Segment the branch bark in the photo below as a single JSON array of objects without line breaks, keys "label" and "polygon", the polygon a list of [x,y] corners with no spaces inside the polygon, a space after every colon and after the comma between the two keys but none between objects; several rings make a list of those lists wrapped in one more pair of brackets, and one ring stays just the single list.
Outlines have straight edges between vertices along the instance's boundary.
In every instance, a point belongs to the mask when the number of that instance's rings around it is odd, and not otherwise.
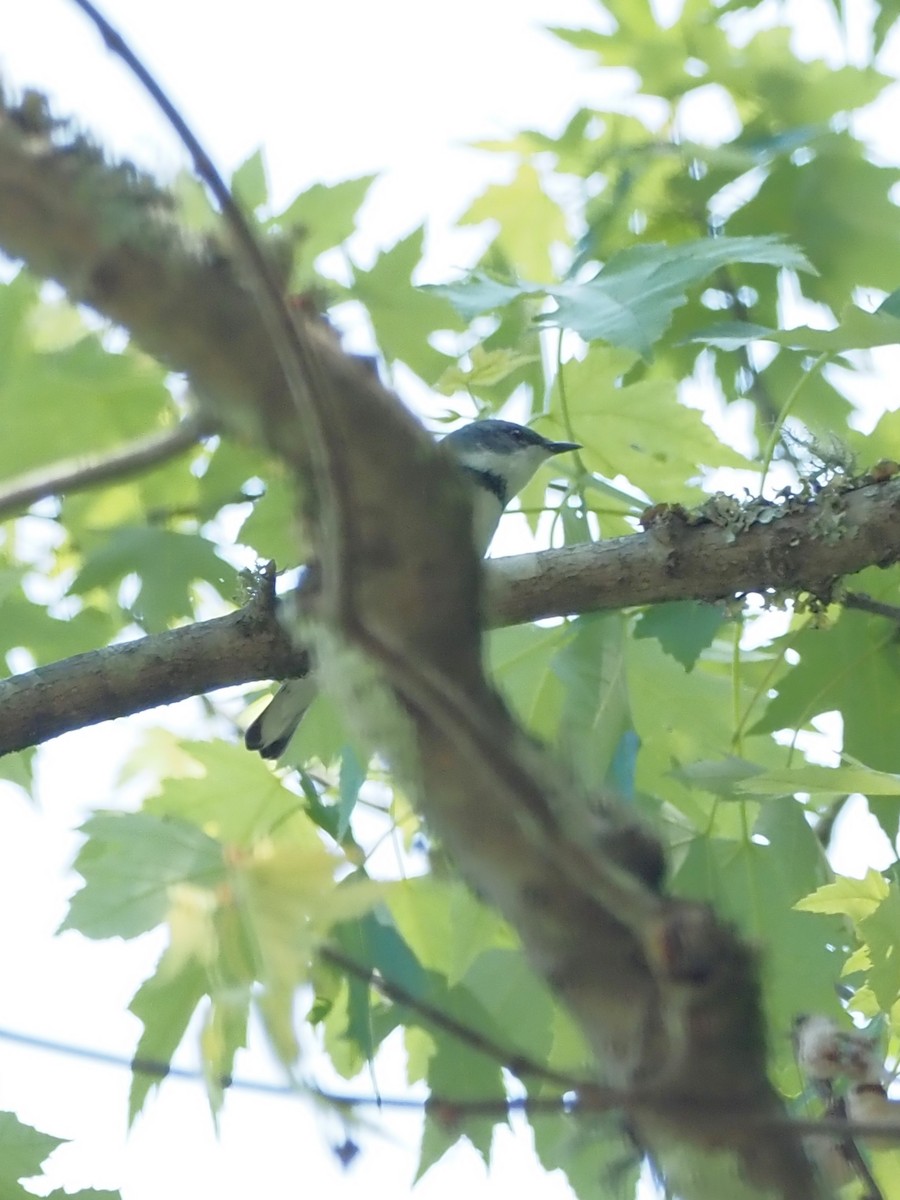
[{"label": "branch bark", "polygon": [[[83,139],[67,138],[38,105],[0,109],[0,244],[131,330],[147,349],[190,376],[195,391],[230,431],[263,442],[314,488],[319,506],[314,532],[322,568],[322,593],[303,619],[327,683],[415,789],[430,821],[468,877],[517,927],[530,958],[576,1017],[612,1085],[640,1098],[632,1112],[634,1129],[684,1197],[706,1193],[724,1162],[730,1200],[766,1194],[809,1200],[820,1193],[796,1135],[785,1130],[759,1138],[759,1124],[781,1113],[768,1081],[755,955],[705,906],[666,897],[659,889],[657,840],[608,795],[583,795],[573,780],[517,727],[482,675],[479,645],[481,574],[469,537],[467,503],[459,482],[403,407],[314,326],[288,328],[278,351],[297,349],[297,364],[279,360],[227,244],[190,251],[160,190],[129,168],[111,168]],[[667,525],[663,548],[653,547],[663,575],[675,575],[688,533]],[[725,1108],[735,1115],[725,1126],[712,1119]]]},{"label": "branch bark", "polygon": [[[900,479],[896,478],[787,505],[780,517],[735,534],[712,524],[690,525],[675,513],[662,517],[649,531],[593,545],[582,545],[489,561],[485,565],[486,624],[495,628],[542,619],[679,600],[720,601],[744,594],[807,590],[824,595],[836,580],[874,564],[885,565],[900,560]],[[228,686],[305,674],[308,656],[294,645],[278,617],[274,598],[265,590],[245,607],[227,616],[83,654],[0,681],[0,755],[35,745],[66,732]],[[880,605],[875,614],[896,619],[896,610]],[[820,535],[825,518],[833,529],[829,539]]]},{"label": "branch bark", "polygon": [[112,451],[56,463],[26,473],[0,486],[0,518],[23,511],[39,500],[51,496],[87,490],[99,484],[131,477],[180,455],[213,431],[207,424],[192,414],[173,428],[137,439]]}]

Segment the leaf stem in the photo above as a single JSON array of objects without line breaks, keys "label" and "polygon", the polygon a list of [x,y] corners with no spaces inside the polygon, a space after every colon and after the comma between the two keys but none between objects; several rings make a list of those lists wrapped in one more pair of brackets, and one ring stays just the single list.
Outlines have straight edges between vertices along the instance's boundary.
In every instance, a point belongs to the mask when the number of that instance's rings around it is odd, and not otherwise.
[{"label": "leaf stem", "polygon": [[828,359],[828,352],[823,352],[816,359],[809,369],[802,374],[790,392],[777,416],[771,433],[765,448],[763,456],[759,494],[762,495],[773,456],[785,421],[790,414],[802,389],[806,384],[821,368]]}]

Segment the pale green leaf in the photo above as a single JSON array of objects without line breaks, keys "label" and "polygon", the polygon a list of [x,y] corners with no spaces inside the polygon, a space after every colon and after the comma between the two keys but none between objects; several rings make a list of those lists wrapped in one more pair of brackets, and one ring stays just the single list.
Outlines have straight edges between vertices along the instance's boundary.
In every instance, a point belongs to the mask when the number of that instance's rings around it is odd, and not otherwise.
[{"label": "pale green leaf", "polygon": [[735,783],[736,791],[759,795],[781,795],[801,792],[815,794],[843,795],[853,793],[888,796],[900,796],[900,775],[869,770],[864,767],[846,767],[832,768],[806,763],[799,766],[776,771],[770,770]]},{"label": "pale green leaf", "polygon": [[666,652],[670,654],[689,671],[694,667],[701,653],[711,645],[726,618],[722,607],[714,604],[706,604],[695,601],[681,601],[653,606],[642,613],[634,631],[635,638],[655,637]]},{"label": "pale green leaf", "polygon": [[[835,984],[843,960],[824,943],[841,944],[841,923],[830,919],[825,930],[815,922],[826,920],[795,909],[795,903],[826,877],[820,850],[797,802],[783,801],[760,830],[770,844],[698,837],[690,846],[672,881],[677,893],[711,902],[721,919],[734,921],[745,935],[764,950],[765,991],[764,1002],[773,1029],[787,1033],[798,1011],[834,1013],[837,1008]],[[787,1037],[776,1048],[783,1067],[792,1061]]]},{"label": "pale green leaf", "polygon": [[593,346],[583,361],[571,361],[563,367],[563,384],[554,387],[549,418],[542,423],[541,431],[552,438],[564,438],[567,425],[562,412],[561,385],[565,388],[566,412],[578,439],[584,445],[579,455],[587,467],[610,480],[622,475],[653,499],[694,502],[700,493],[687,482],[701,476],[702,468],[719,466],[748,467],[748,460],[720,441],[705,423],[700,413],[679,403],[675,380],[656,378],[622,386],[622,377],[636,361],[630,352]]},{"label": "pale green leaf", "polygon": [[772,164],[758,192],[729,220],[729,229],[736,234],[751,233],[763,229],[774,231],[803,246],[819,273],[803,278],[806,297],[829,305],[835,312],[841,312],[857,288],[878,288],[890,293],[897,285],[900,238],[891,191],[896,186],[900,173],[895,165],[883,166],[872,161],[866,147],[845,129],[816,139],[814,153],[782,158]]},{"label": "pale green leaf", "polygon": [[[502,1103],[506,1095],[499,1064],[459,1040],[440,1034],[436,1038],[436,1049],[429,1062],[427,1082],[434,1095],[450,1102],[471,1100]],[[440,1112],[426,1114],[425,1126],[416,1177],[418,1180],[460,1137],[465,1137],[479,1153],[485,1163],[489,1162],[493,1129],[499,1118],[466,1114],[462,1107],[453,1121],[442,1120]]]},{"label": "pale green leaf", "polygon": [[837,355],[848,351],[866,349],[900,343],[900,318],[881,307],[878,311],[870,312],[851,305],[843,313],[838,324],[833,329],[817,329],[800,325],[789,330],[774,330],[748,323],[734,322],[721,324],[694,334],[690,340],[726,349],[734,349],[761,340],[794,349]]},{"label": "pale green leaf", "polygon": [[492,631],[488,644],[492,676],[520,718],[532,732],[548,740],[555,736],[564,700],[564,688],[553,667],[554,656],[571,638],[572,632],[565,624],[551,628],[522,626]]},{"label": "pale green leaf", "polygon": [[281,570],[289,569],[305,560],[307,549],[299,520],[300,500],[293,485],[279,472],[268,475],[264,494],[256,500],[238,535],[240,540],[252,548],[264,562],[275,562]]},{"label": "pale green leaf", "polygon": [[[498,947],[480,953],[466,972],[464,982],[466,988],[492,1018],[497,1028],[504,1031],[504,1044],[511,1049],[518,1049],[534,1061],[548,1062],[554,1038],[554,1014],[555,1002],[546,984],[536,976],[518,946],[509,949]],[[515,1012],[515,1021],[511,1024],[509,1018]]]},{"label": "pale green leaf", "polygon": [[294,229],[300,232],[300,257],[306,269],[326,250],[340,245],[348,239],[354,231],[356,216],[376,176],[366,175],[329,185],[317,183],[298,195],[285,210],[272,219],[272,223],[286,229]]},{"label": "pale green leaf", "polygon": [[546,1172],[561,1170],[578,1200],[593,1200],[600,1195],[603,1200],[633,1200],[640,1170],[639,1152],[619,1122],[604,1115],[579,1116],[562,1112],[558,1114],[536,1114],[529,1117],[534,1133],[535,1152]]},{"label": "pale green leaf", "polygon": [[690,786],[724,797],[735,796],[745,784],[748,791],[753,791],[749,781],[763,773],[763,768],[735,756],[730,755],[721,759],[710,761],[698,761],[684,764],[673,771],[673,777],[682,780]]},{"label": "pale green leaf", "polygon": [[28,1178],[41,1174],[41,1166],[45,1159],[66,1140],[42,1132],[23,1123],[11,1112],[0,1112],[0,1194],[4,1199],[17,1200],[33,1194],[18,1186],[18,1180]]},{"label": "pale green leaf", "polygon": [[217,1116],[223,1105],[227,1089],[234,1075],[234,1065],[237,1052],[246,1047],[251,996],[251,987],[217,987],[213,1002],[208,1010],[200,1038],[207,1092],[213,1114]]},{"label": "pale green leaf", "polygon": [[356,754],[352,747],[345,747],[341,759],[339,779],[339,799],[337,810],[336,840],[342,841],[349,830],[351,817],[359,796],[360,790],[367,777],[367,763]]},{"label": "pale green leaf", "polygon": [[234,172],[231,179],[231,191],[244,210],[251,213],[265,204],[268,200],[269,190],[264,154],[261,148],[257,148]]},{"label": "pale green leaf", "polygon": [[862,880],[838,876],[833,883],[826,884],[796,902],[795,906],[798,911],[838,914],[844,914],[857,922],[872,914],[888,896],[889,887],[880,873],[870,868]]},{"label": "pale green leaf", "polygon": [[900,956],[897,952],[898,930],[900,926],[900,892],[896,884],[892,884],[885,899],[871,913],[860,918],[857,927],[857,932],[868,948],[870,966],[866,976],[866,983],[875,995],[882,1012],[890,1012],[900,996]]},{"label": "pale green leaf", "polygon": [[480,271],[475,271],[460,280],[451,284],[422,285],[419,291],[446,299],[467,321],[481,314],[503,308],[524,295],[532,295],[543,290],[536,285],[506,282],[491,277]]},{"label": "pale green leaf", "polygon": [[872,1172],[883,1197],[892,1197],[900,1194],[900,1150],[887,1144],[873,1144],[870,1141]]},{"label": "pale green leaf", "polygon": [[379,255],[371,270],[355,269],[353,290],[355,295],[367,308],[382,352],[388,359],[400,358],[429,383],[437,380],[449,364],[448,357],[433,348],[429,340],[437,329],[462,329],[462,323],[450,304],[434,292],[427,292],[413,285],[412,278],[422,256],[424,234],[420,228]]},{"label": "pale green leaf", "polygon": [[175,406],[165,384],[165,372],[159,365],[130,347],[117,354],[106,349],[101,340],[65,302],[48,304],[41,300],[37,283],[23,271],[12,282],[0,285],[0,422],[5,433],[0,445],[0,477],[12,478],[31,468],[97,453],[139,436],[159,431],[176,420]]},{"label": "pale green leaf", "polygon": [[545,324],[571,329],[588,341],[597,339],[637,351],[645,358],[668,327],[673,311],[687,301],[686,290],[722,267],[741,261],[811,271],[811,266],[799,250],[773,237],[718,238],[681,243],[673,246],[639,245],[615,255],[594,278],[584,283],[575,281],[547,289],[557,305],[555,312],[542,318]]},{"label": "pale green leaf", "polygon": [[[57,1189],[45,1195],[44,1200],[122,1200],[121,1191],[98,1190],[93,1188],[80,1189],[76,1192],[62,1189]],[[29,1192],[29,1197],[33,1194]],[[7,1200],[6,1195],[3,1200]]]},{"label": "pale green leaf", "polygon": [[707,329],[698,330],[689,337],[689,341],[706,345],[723,350],[734,350],[742,348],[756,341],[772,341],[777,337],[778,331],[765,326],[746,321],[722,321]]},{"label": "pale green leaf", "polygon": [[387,894],[390,910],[400,934],[425,969],[441,972],[451,987],[461,980],[479,955],[489,949],[517,945],[517,940],[500,916],[479,902],[464,885],[456,881],[442,880],[425,876],[392,884]]},{"label": "pale green leaf", "polygon": [[[624,618],[619,614],[596,614],[580,618],[570,626],[572,635],[554,657],[551,667],[565,687],[565,697],[559,723],[558,744],[560,753],[586,786],[597,788],[609,784],[615,758],[626,732],[632,729],[626,671]],[[618,792],[625,792],[619,780]]]},{"label": "pale green leaf", "polygon": [[791,639],[791,646],[800,656],[800,661],[777,683],[778,693],[750,732],[759,733],[785,728],[804,728],[816,715],[836,709],[842,713],[844,725],[843,751],[868,767],[885,772],[900,771],[900,744],[895,733],[900,724],[900,653],[890,623],[873,620],[860,613],[845,610],[830,628],[805,630]]},{"label": "pale green leaf", "polygon": [[[90,1188],[86,1189],[80,1189],[76,1192],[61,1189],[57,1189],[45,1195],[44,1200],[122,1200],[121,1191],[100,1190]],[[29,1192],[29,1197],[33,1194]],[[7,1200],[6,1195],[3,1200]]]},{"label": "pale green leaf", "polygon": [[479,345],[470,352],[470,367],[450,366],[435,383],[435,390],[446,395],[454,395],[457,391],[487,389],[508,378],[523,366],[540,361],[536,355],[518,353],[508,347],[488,351]]},{"label": "pale green leaf", "polygon": [[196,827],[183,821],[140,813],[109,812],[93,815],[81,828],[87,839],[73,864],[84,880],[84,886],[74,895],[61,929],[76,929],[91,938],[133,937],[162,923],[170,906],[170,888],[185,883],[211,888],[224,878],[225,868],[221,846]]},{"label": "pale green leaf", "polygon": [[204,537],[151,527],[123,528],[112,531],[108,538],[89,553],[70,590],[75,595],[86,595],[96,588],[111,589],[132,573],[139,578],[139,589],[131,610],[135,618],[149,631],[159,632],[177,618],[193,615],[192,583],[202,578],[223,593],[236,594],[236,573],[219,556],[213,544]]},{"label": "pale green leaf", "polygon": [[156,794],[145,800],[144,812],[160,818],[188,822],[219,842],[249,849],[277,828],[284,835],[319,846],[318,836],[306,817],[296,794],[279,786],[255,755],[249,754],[242,745],[224,742],[182,742],[180,746],[183,757],[178,768],[173,764],[171,777],[164,779]]},{"label": "pale green leaf", "polygon": [[290,1066],[296,1059],[299,1050],[294,1019],[295,990],[309,979],[314,951],[334,925],[364,915],[382,896],[382,887],[374,882],[351,880],[340,887],[335,880],[336,860],[321,844],[300,846],[289,845],[263,846],[240,868],[238,905],[242,926],[251,930],[262,988],[255,998],[273,1048],[282,1063]]},{"label": "pale green leaf", "polygon": [[181,1041],[197,1007],[209,989],[207,972],[198,961],[184,962],[178,972],[158,971],[141,985],[129,1006],[130,1010],[142,1023],[144,1027],[134,1055],[135,1062],[129,1096],[129,1124],[133,1123],[151,1089],[158,1087],[163,1079],[152,1072],[139,1070],[141,1062],[168,1064]]},{"label": "pale green leaf", "polygon": [[511,183],[490,185],[472,204],[459,221],[460,225],[475,224],[489,219],[499,223],[498,244],[504,255],[514,269],[525,277],[536,280],[548,280],[554,277],[550,251],[554,243],[567,243],[569,239],[565,218],[560,208],[548,195],[540,175],[530,162],[521,162]]}]

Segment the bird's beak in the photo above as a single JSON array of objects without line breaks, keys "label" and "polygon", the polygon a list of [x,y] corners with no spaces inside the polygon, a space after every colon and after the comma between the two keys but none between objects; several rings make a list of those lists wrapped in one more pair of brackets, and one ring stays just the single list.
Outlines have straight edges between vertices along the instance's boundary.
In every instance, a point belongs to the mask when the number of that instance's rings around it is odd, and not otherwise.
[{"label": "bird's beak", "polygon": [[577,450],[582,448],[582,444],[571,442],[558,441],[549,443],[547,448],[550,453],[554,455]]}]

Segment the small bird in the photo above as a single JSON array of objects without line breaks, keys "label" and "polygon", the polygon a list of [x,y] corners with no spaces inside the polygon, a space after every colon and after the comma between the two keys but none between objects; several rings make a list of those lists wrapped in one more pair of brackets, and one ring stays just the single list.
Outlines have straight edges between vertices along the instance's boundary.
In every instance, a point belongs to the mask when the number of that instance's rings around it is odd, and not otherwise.
[{"label": "small bird", "polygon": [[[552,456],[582,448],[579,443],[549,440],[528,427],[498,419],[486,419],[473,422],[445,436],[440,443],[441,450],[450,454],[473,484],[473,541],[480,556],[486,553],[505,507],[526,485],[540,466]],[[244,741],[248,749],[259,751],[263,758],[276,759],[281,756],[318,691],[314,672],[302,677],[284,681],[269,704],[247,729]]]}]

